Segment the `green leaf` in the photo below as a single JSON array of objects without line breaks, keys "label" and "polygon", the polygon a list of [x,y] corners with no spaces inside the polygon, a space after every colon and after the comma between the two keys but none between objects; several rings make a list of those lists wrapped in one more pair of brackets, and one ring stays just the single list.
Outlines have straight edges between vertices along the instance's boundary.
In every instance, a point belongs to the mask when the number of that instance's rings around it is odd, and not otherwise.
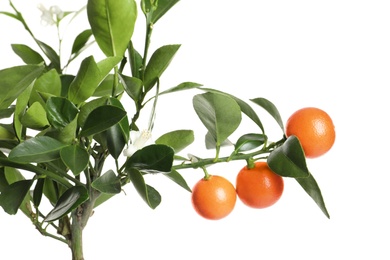
[{"label": "green leaf", "polygon": [[89,198],[88,192],[85,187],[81,186],[74,186],[65,191],[59,199],[55,206],[49,213],[44,220],[46,222],[51,222],[61,218],[62,217],[69,213],[74,209],[75,209]]},{"label": "green leaf", "polygon": [[23,44],[11,44],[13,51],[27,64],[39,64],[44,63],[44,59],[42,57],[39,53],[32,49],[28,46]]},{"label": "green leaf", "polygon": [[174,150],[170,147],[165,145],[156,144],[150,145],[143,148],[137,151],[127,160],[126,165],[126,170],[130,172],[130,169],[135,168],[144,173],[166,173],[170,172],[172,167],[174,155]]},{"label": "green leaf", "polygon": [[192,143],[193,143],[194,139],[194,134],[192,130],[177,130],[165,134],[161,136],[156,140],[155,141],[156,144],[161,144],[169,146],[173,148],[176,154],[182,150]]},{"label": "green leaf", "polygon": [[119,124],[115,124],[109,128],[104,132],[104,136],[106,140],[107,147],[109,151],[113,158],[118,159],[122,152],[127,142],[126,141],[124,137],[123,132]]},{"label": "green leaf", "polygon": [[147,92],[154,86],[157,81],[161,76],[168,66],[169,65],[180,46],[181,45],[166,45],[157,49],[152,55],[145,69],[144,82],[145,91]]},{"label": "green leaf", "polygon": [[130,179],[134,186],[137,191],[141,197],[147,204],[150,208],[155,209],[161,202],[161,197],[159,193],[153,188],[145,183],[145,181],[140,171],[134,168],[131,168],[128,173],[129,173]]},{"label": "green leaf", "polygon": [[101,106],[109,104],[108,103],[108,97],[102,97],[100,98],[94,99],[84,104],[80,109],[80,111],[78,117],[78,125],[81,127],[83,127],[87,118],[92,111]]},{"label": "green leaf", "polygon": [[[107,97],[112,95],[112,89],[115,81],[114,76],[113,74],[108,74],[104,79],[99,85],[93,94],[94,97],[102,97],[107,96]],[[117,85],[116,91],[113,96],[117,96],[123,92],[124,90],[123,82],[120,81],[118,87]]]},{"label": "green leaf", "polygon": [[34,162],[38,163],[51,161],[56,159],[60,157],[59,151],[66,145],[50,137],[44,136],[38,136],[27,140],[21,143],[11,150],[9,155],[9,159],[15,162],[22,163],[27,163]]},{"label": "green leaf", "polygon": [[143,86],[143,82],[139,79],[135,77],[129,77],[121,74],[120,76],[121,78],[121,82],[123,83],[124,89],[129,96],[136,102],[138,102],[141,95]]},{"label": "green leaf", "polygon": [[238,127],[241,121],[241,111],[239,106],[235,100],[227,96],[219,94],[213,93],[205,93],[194,96],[193,100],[193,104],[195,111],[200,119],[212,136],[216,142],[218,148]]},{"label": "green leaf", "polygon": [[120,56],[116,56],[112,57],[108,57],[98,62],[97,65],[99,69],[100,73],[100,81],[102,81],[110,72],[121,60],[123,58]]},{"label": "green leaf", "polygon": [[0,140],[16,140],[16,137],[14,132],[12,128],[12,125],[8,125],[0,124]]},{"label": "green leaf", "polygon": [[35,39],[37,43],[40,47],[46,56],[51,62],[50,67],[54,69],[59,73],[61,72],[61,64],[59,55],[55,52],[53,48],[45,43],[36,39]]},{"label": "green leaf", "polygon": [[67,125],[74,120],[78,113],[78,110],[76,106],[71,102],[67,99],[60,97],[50,97],[47,101],[46,105],[47,117],[51,125],[56,128],[61,129]]},{"label": "green leaf", "polygon": [[237,102],[240,107],[241,111],[246,115],[255,123],[259,126],[262,132],[264,133],[264,128],[259,118],[256,113],[252,108],[252,107],[242,100],[232,95],[218,90],[207,88],[198,88],[200,89],[207,92],[216,93],[228,96],[232,98]]},{"label": "green leaf", "polygon": [[131,75],[136,78],[141,78],[140,76],[140,72],[142,67],[143,61],[143,59],[139,52],[134,48],[132,41],[130,41],[128,48],[128,53],[129,61],[131,68]]},{"label": "green leaf", "polygon": [[53,138],[65,144],[72,144],[74,141],[76,137],[76,131],[78,130],[77,121],[77,117],[64,127],[60,129],[51,128],[45,135]]},{"label": "green leaf", "polygon": [[29,102],[31,92],[33,87],[33,83],[23,91],[18,97],[16,101],[15,110],[13,121],[14,128],[15,134],[19,140],[23,140],[24,138],[25,133],[24,128],[21,122],[21,118],[22,118],[25,112],[25,110],[28,105],[28,100]]},{"label": "green leaf", "polygon": [[46,111],[44,107],[38,102],[34,102],[28,109],[22,117],[21,122],[25,127],[33,129],[40,130],[48,126],[49,126],[49,122],[47,119]]},{"label": "green leaf", "polygon": [[121,121],[126,115],[126,112],[122,109],[118,107],[110,105],[104,105],[99,107],[98,107],[91,112],[86,119],[86,120],[81,132],[81,136],[91,136],[107,129]]},{"label": "green leaf", "polygon": [[[149,18],[151,22],[155,24],[161,17],[163,17],[166,12],[172,8],[175,4],[179,2],[179,0],[159,0],[155,2],[157,2],[157,6],[156,7],[152,7],[150,3],[150,0],[142,0],[143,6],[142,11],[143,9],[144,14],[147,15],[150,13],[151,17]],[[151,14],[150,12],[151,8],[155,8]]]},{"label": "green leaf", "polygon": [[78,145],[70,145],[65,147],[60,150],[60,156],[64,164],[72,171],[74,175],[78,175],[88,166],[89,160],[89,155],[87,151]]},{"label": "green leaf", "polygon": [[93,56],[89,56],[83,60],[81,64],[78,72],[75,78],[69,86],[68,95],[69,100],[75,104],[79,104],[84,101],[91,97],[100,83],[101,79],[101,75],[98,66],[95,61]]},{"label": "green leaf", "polygon": [[92,31],[91,29],[87,29],[77,35],[74,41],[72,46],[71,53],[73,55],[77,55],[82,49],[86,47],[87,42],[88,42],[92,35]]},{"label": "green leaf", "polygon": [[190,82],[184,82],[180,84],[167,90],[163,91],[159,93],[160,96],[164,94],[172,93],[180,91],[188,90],[201,87],[202,85],[198,83]]},{"label": "green leaf", "polygon": [[[46,103],[46,98],[50,96],[60,96],[61,94],[61,80],[59,75],[57,71],[53,69],[51,69],[43,74],[38,78],[34,84],[33,88],[29,102],[29,104],[31,104],[35,102],[39,101],[44,108]],[[46,94],[41,94],[44,93]]]},{"label": "green leaf", "polygon": [[327,218],[331,218],[326,208],[324,200],[320,189],[316,181],[312,175],[310,174],[308,177],[304,178],[296,178],[296,180],[302,187],[306,192],[315,202],[319,207],[325,215]]},{"label": "green leaf", "polygon": [[9,108],[3,109],[0,110],[0,119],[8,118],[12,116],[12,115],[15,111],[15,105],[11,105]]},{"label": "green leaf", "polygon": [[240,137],[237,141],[235,145],[235,151],[240,152],[248,151],[256,148],[264,144],[264,143],[267,139],[267,137],[266,136],[262,134],[258,134],[250,133],[251,134],[246,134]]},{"label": "green leaf", "polygon": [[105,173],[92,182],[92,187],[97,190],[103,193],[112,194],[117,194],[121,192],[121,185],[120,180],[112,170],[110,170]]},{"label": "green leaf", "polygon": [[283,144],[283,145],[277,148],[269,154],[267,161],[270,168],[276,173],[284,177],[307,178],[310,174],[306,164],[306,159],[303,151],[298,139],[294,136],[290,136]]},{"label": "green leaf", "polygon": [[284,126],[283,121],[278,110],[274,104],[268,100],[264,98],[254,98],[256,99],[251,99],[251,101],[264,108],[276,121],[284,133]]},{"label": "green leaf", "polygon": [[32,180],[20,180],[22,181],[17,181],[4,188],[0,195],[0,204],[3,208],[5,212],[12,215],[16,214],[19,208],[27,195],[32,184]]},{"label": "green leaf", "polygon": [[35,207],[39,207],[42,198],[44,186],[45,180],[44,178],[39,178],[41,179],[38,179],[36,184],[34,188],[33,195],[33,202]]},{"label": "green leaf", "polygon": [[167,177],[171,180],[186,190],[190,192],[192,192],[190,187],[188,185],[184,178],[182,177],[178,171],[174,170],[173,170],[169,173],[163,175]]},{"label": "green leaf", "polygon": [[20,66],[8,68],[0,71],[0,109],[5,109],[9,107],[15,100],[35,79],[40,76],[43,70],[44,66],[32,65],[23,65],[25,66]]},{"label": "green leaf", "polygon": [[89,0],[87,4],[87,13],[89,22],[94,36],[99,47],[106,56],[122,56],[124,53],[129,43],[133,33],[137,15],[137,6],[135,0]]},{"label": "green leaf", "polygon": [[[127,143],[129,140],[129,136],[130,130],[129,125],[129,121],[127,116],[125,116],[118,124],[119,127],[123,136],[125,142]],[[125,109],[119,99],[110,97],[112,98],[109,98],[109,104],[117,107],[125,111]]]}]

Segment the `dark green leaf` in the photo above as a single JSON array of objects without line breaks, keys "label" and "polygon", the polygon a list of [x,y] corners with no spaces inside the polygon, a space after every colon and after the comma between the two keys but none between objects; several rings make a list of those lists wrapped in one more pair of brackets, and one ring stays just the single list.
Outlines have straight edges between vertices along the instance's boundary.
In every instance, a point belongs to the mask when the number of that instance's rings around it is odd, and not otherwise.
[{"label": "dark green leaf", "polygon": [[96,200],[94,204],[94,208],[95,208],[102,204],[117,194],[101,193]]},{"label": "dark green leaf", "polygon": [[285,177],[306,178],[310,175],[309,171],[306,164],[306,159],[303,151],[298,139],[294,136],[290,136],[283,144],[283,145],[277,148],[273,151],[270,154],[267,161],[270,168],[276,173],[280,175]]},{"label": "dark green leaf", "polygon": [[69,88],[75,77],[74,75],[63,74],[59,76],[61,77],[60,78],[61,84],[62,85],[61,92],[60,96],[63,97],[67,97],[69,90]]},{"label": "dark green leaf", "polygon": [[134,48],[132,41],[130,41],[128,48],[128,52],[129,60],[131,68],[131,74],[133,77],[140,78],[140,71],[142,67],[143,61],[143,59],[139,52]]},{"label": "dark green leaf", "polygon": [[22,180],[13,183],[8,186],[4,188],[0,195],[0,204],[3,208],[5,212],[12,215],[16,214],[19,208],[27,195],[32,184],[32,180]]},{"label": "dark green leaf", "polygon": [[88,116],[86,120],[82,130],[80,134],[83,136],[91,136],[102,131],[106,130],[119,122],[126,116],[126,112],[122,109],[115,106],[109,105],[104,105],[99,107],[98,107],[91,112]]},{"label": "dark green leaf", "polygon": [[242,152],[251,150],[256,148],[264,144],[264,143],[267,139],[265,135],[261,134],[256,134],[252,133],[250,134],[246,134],[240,137],[237,141],[235,145],[235,150],[238,152]]},{"label": "dark green leaf", "polygon": [[0,110],[0,119],[7,118],[9,118],[15,111],[15,105],[11,105],[9,108],[3,109]]},{"label": "dark green leaf", "polygon": [[74,175],[78,175],[88,166],[89,160],[89,155],[87,151],[78,145],[70,145],[61,149],[60,154],[60,156],[64,164],[72,171]]},{"label": "dark green leaf", "polygon": [[121,79],[121,81],[127,94],[136,102],[138,101],[142,92],[143,82],[139,79],[135,77],[129,77],[124,75],[120,75]]},{"label": "dark green leaf", "polygon": [[60,157],[59,151],[66,145],[50,137],[44,136],[38,136],[27,140],[18,145],[13,149],[11,151],[9,155],[9,159],[16,162],[20,163],[24,163],[37,162],[37,163],[51,161],[56,159]]},{"label": "dark green leaf", "polygon": [[130,178],[135,188],[141,197],[147,204],[150,208],[155,209],[161,202],[161,197],[159,193],[153,188],[145,183],[145,181],[140,171],[134,168],[131,168],[128,173],[129,173]]},{"label": "dark green leaf", "polygon": [[74,209],[75,209],[89,198],[88,192],[85,187],[81,186],[74,186],[65,191],[59,199],[55,206],[49,213],[44,220],[46,222],[51,222],[61,218],[62,217],[69,213]]},{"label": "dark green leaf", "polygon": [[264,98],[256,98],[250,100],[252,101],[265,109],[276,121],[284,133],[284,126],[283,121],[278,110],[274,104],[268,100]]},{"label": "dark green leaf", "polygon": [[92,183],[92,187],[97,190],[103,193],[113,194],[117,194],[121,192],[121,185],[119,177],[111,170],[108,171],[98,178]]},{"label": "dark green leaf", "polygon": [[44,59],[42,57],[39,53],[32,49],[28,46],[23,44],[13,44],[11,45],[13,50],[26,64],[39,64],[44,63]]},{"label": "dark green leaf", "polygon": [[144,82],[145,91],[147,92],[154,86],[157,81],[161,76],[168,66],[169,65],[180,46],[181,45],[166,45],[159,48],[154,52],[149,61],[145,69]]},{"label": "dark green leaf", "polygon": [[173,164],[174,151],[171,147],[164,145],[154,144],[156,145],[150,145],[143,148],[137,151],[127,160],[126,165],[126,170],[128,171],[133,168],[135,168],[144,173],[159,173],[161,172],[166,173],[170,172]]},{"label": "dark green leaf", "polygon": [[108,101],[108,97],[102,97],[100,98],[94,99],[84,104],[80,109],[80,111],[77,119],[78,121],[78,125],[81,127],[83,127],[85,123],[86,120],[92,111],[101,106],[106,105],[107,105]]},{"label": "dark green leaf", "polygon": [[169,173],[163,175],[169,178],[169,179],[173,181],[180,186],[186,190],[190,192],[191,192],[191,188],[190,188],[185,180],[178,171],[174,170],[173,170]]},{"label": "dark green leaf", "polygon": [[175,153],[178,153],[189,145],[194,141],[194,134],[192,130],[177,130],[165,134],[160,137],[156,140],[155,141],[156,144],[161,144],[166,145],[172,147],[175,151]]},{"label": "dark green leaf", "polygon": [[[89,0],[87,4],[87,13],[89,22],[94,36],[100,48],[106,56],[122,56],[127,47],[128,43],[129,43],[133,33],[137,14],[137,6],[135,0]],[[124,29],[124,25],[126,25],[126,29]]]},{"label": "dark green leaf", "polygon": [[0,109],[5,109],[9,107],[15,100],[35,79],[40,76],[43,70],[44,66],[32,65],[23,65],[25,66],[20,66],[8,68],[0,71]]},{"label": "dark green leaf", "polygon": [[76,118],[64,127],[60,129],[51,128],[47,131],[45,135],[53,138],[65,144],[72,144],[74,141],[76,137],[76,131],[78,130],[77,125],[77,116]]},{"label": "dark green leaf", "polygon": [[78,111],[77,107],[71,102],[67,99],[59,97],[50,97],[47,101],[46,105],[47,117],[51,125],[56,128],[60,129],[64,127],[74,120],[77,115]]},{"label": "dark green leaf", "polygon": [[80,52],[83,48],[85,48],[88,41],[92,35],[92,33],[91,29],[87,29],[82,32],[76,37],[72,46],[71,54],[75,55],[76,54]]},{"label": "dark green leaf", "polygon": [[35,207],[39,207],[39,205],[40,205],[43,193],[45,179],[41,178],[39,179],[38,179],[36,184],[34,188],[33,195],[33,202],[35,206]]},{"label": "dark green leaf", "polygon": [[331,218],[326,208],[324,200],[320,189],[316,181],[312,175],[310,174],[308,177],[304,178],[296,178],[297,181],[307,193],[315,202],[326,216],[327,218]]},{"label": "dark green leaf", "polygon": [[238,127],[241,121],[241,111],[239,106],[235,100],[228,96],[215,93],[205,93],[194,96],[193,101],[193,105],[196,112],[200,119],[212,136],[216,142],[218,148]]},{"label": "dark green leaf", "polygon": [[[125,116],[118,124],[122,134],[123,134],[124,141],[127,143],[129,140],[129,131],[130,133],[129,125],[129,121],[127,116]],[[119,99],[115,98],[109,98],[109,104],[117,107],[124,110],[125,112],[125,109]]]},{"label": "dark green leaf", "polygon": [[117,159],[121,155],[122,151],[126,144],[127,143],[124,137],[123,132],[119,124],[115,124],[109,128],[104,132],[104,134],[106,141],[107,147],[109,151],[113,158]]}]

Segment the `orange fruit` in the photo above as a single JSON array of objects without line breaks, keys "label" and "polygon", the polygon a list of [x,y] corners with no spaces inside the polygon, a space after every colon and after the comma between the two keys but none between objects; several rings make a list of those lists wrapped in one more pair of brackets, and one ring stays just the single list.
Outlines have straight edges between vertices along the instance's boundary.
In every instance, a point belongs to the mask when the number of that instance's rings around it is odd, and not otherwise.
[{"label": "orange fruit", "polygon": [[236,191],[239,198],[244,204],[250,207],[259,209],[268,207],[274,204],[279,200],[282,195],[284,188],[284,182],[283,178],[275,173],[271,170],[266,162],[256,162],[254,168],[248,168],[248,166],[243,167],[239,172],[236,179]]},{"label": "orange fruit", "polygon": [[305,154],[306,158],[316,158],[328,152],[332,147],[335,141],[335,128],[331,117],[324,111],[318,108],[312,107],[306,107],[298,110],[290,116],[286,123],[286,136],[288,137],[292,135],[296,136],[300,142]]},{"label": "orange fruit", "polygon": [[231,213],[235,206],[237,196],[236,191],[233,185],[230,181],[223,177],[216,175],[210,175],[207,179],[203,178],[197,182],[194,186],[192,190],[192,204],[196,212],[201,216],[207,219],[214,220],[222,219]]}]

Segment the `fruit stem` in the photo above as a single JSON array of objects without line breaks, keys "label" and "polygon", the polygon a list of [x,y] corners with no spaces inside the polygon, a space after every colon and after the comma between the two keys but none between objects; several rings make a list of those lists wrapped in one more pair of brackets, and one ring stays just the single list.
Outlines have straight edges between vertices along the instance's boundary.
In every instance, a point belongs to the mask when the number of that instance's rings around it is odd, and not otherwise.
[{"label": "fruit stem", "polygon": [[204,180],[207,180],[211,177],[206,168],[207,167],[201,167],[204,172],[205,176],[204,175]]},{"label": "fruit stem", "polygon": [[250,169],[254,168],[255,166],[255,159],[254,161],[253,157],[249,157],[251,158],[246,159],[247,164],[247,168]]}]

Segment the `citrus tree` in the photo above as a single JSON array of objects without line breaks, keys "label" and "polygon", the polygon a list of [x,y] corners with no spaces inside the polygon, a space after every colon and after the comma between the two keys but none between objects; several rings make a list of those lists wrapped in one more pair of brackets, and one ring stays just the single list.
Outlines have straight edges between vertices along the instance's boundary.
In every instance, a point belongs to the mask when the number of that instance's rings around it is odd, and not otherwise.
[{"label": "citrus tree", "polygon": [[[10,0],[12,12],[0,11],[0,13],[18,21],[35,42],[34,47],[23,44],[12,44],[12,50],[24,63],[20,65],[0,70],[0,205],[7,214],[23,213],[42,235],[55,239],[69,246],[74,260],[84,259],[82,234],[94,209],[103,203],[107,203],[128,184],[132,184],[146,204],[153,209],[160,205],[161,197],[157,189],[147,184],[143,176],[151,174],[162,174],[193,194],[192,201],[195,211],[207,219],[219,219],[227,216],[233,209],[236,202],[236,194],[248,206],[262,208],[270,206],[278,200],[283,191],[283,178],[294,178],[314,201],[325,215],[329,217],[320,189],[306,163],[307,154],[306,147],[317,156],[327,152],[334,143],[334,128],[330,118],[322,124],[318,124],[317,111],[290,121],[286,129],[277,109],[273,103],[262,97],[245,100],[217,89],[208,88],[194,82],[182,82],[165,90],[160,88],[161,77],[180,48],[179,44],[164,45],[150,53],[150,43],[154,25],[168,13],[179,0],[142,0],[138,3],[133,0],[89,0],[85,8],[76,12],[64,12],[56,6],[46,9],[42,7],[42,18],[49,24],[59,27],[64,20],[71,20],[78,15],[87,15],[90,27],[79,30],[70,47],[70,57],[64,58],[59,51],[39,39],[29,27],[22,15]],[[159,97],[191,89],[199,91],[191,100],[198,119],[208,131],[203,141],[206,147],[215,151],[215,156],[204,158],[197,156],[195,151],[189,155],[181,155],[182,151],[195,141],[193,130],[181,129],[166,133],[152,141],[151,137]],[[207,171],[208,165],[244,160],[243,176],[237,177],[237,188],[221,176],[214,176]],[[255,108],[267,111],[281,128],[280,140],[269,140]],[[65,72],[91,44],[96,44],[105,57],[99,61],[92,55],[83,58],[77,66],[78,70],[74,75]],[[191,190],[182,174],[183,169],[202,169],[205,176]],[[258,131],[244,134],[236,140],[229,139],[242,123],[242,116],[249,118],[257,127]],[[146,23],[144,46],[136,46],[132,40],[135,25],[139,20]],[[149,125],[145,128],[139,128],[138,121],[144,115],[145,107],[149,107]],[[220,153],[222,145],[232,151],[226,156]],[[271,183],[267,186],[250,186],[256,182]],[[49,210],[41,206],[45,200],[51,206]],[[130,105],[122,100],[132,100]],[[112,169],[107,169],[106,164],[112,165]]]}]

